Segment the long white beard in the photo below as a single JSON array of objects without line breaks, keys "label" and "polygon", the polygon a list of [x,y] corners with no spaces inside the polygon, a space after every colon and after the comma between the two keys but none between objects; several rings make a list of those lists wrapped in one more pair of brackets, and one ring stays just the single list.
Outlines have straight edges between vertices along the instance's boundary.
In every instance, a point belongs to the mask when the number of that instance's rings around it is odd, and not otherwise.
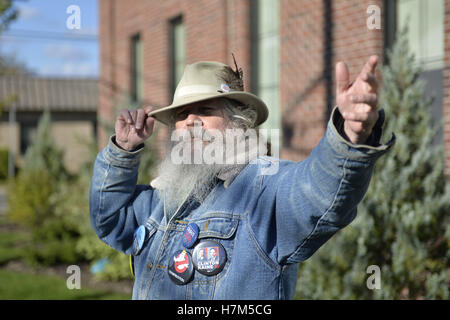
[{"label": "long white beard", "polygon": [[160,165],[159,170],[158,185],[162,192],[166,208],[172,211],[177,209],[188,197],[192,200],[202,203],[210,193],[217,183],[217,177],[224,169],[226,165],[188,164],[173,164],[170,157],[166,157]]},{"label": "long white beard", "polygon": [[[247,164],[221,164],[213,163],[215,164],[175,163],[172,160],[172,150],[176,145],[170,142],[164,159],[161,163],[158,169],[157,188],[164,199],[165,207],[172,213],[188,199],[192,201],[196,201],[202,204],[219,181],[218,176],[223,173],[232,170],[237,173]],[[208,138],[204,131],[192,132],[192,137],[203,139]]]}]

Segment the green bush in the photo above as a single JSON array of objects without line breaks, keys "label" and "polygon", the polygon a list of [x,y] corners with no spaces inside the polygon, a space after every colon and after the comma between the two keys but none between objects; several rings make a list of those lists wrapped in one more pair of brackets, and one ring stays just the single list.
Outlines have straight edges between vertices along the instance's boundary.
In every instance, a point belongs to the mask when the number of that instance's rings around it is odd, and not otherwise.
[{"label": "green bush", "polygon": [[75,248],[79,234],[75,225],[69,223],[55,212],[58,202],[55,197],[62,186],[70,181],[67,172],[63,166],[63,154],[55,145],[51,136],[51,121],[49,112],[45,112],[40,121],[35,139],[27,151],[24,160],[23,166],[15,180],[10,186],[8,216],[15,222],[31,231],[32,242],[24,250],[25,258],[32,264],[54,264],[60,262],[75,263],[80,257]]},{"label": "green bush", "polygon": [[[89,193],[94,163],[99,151],[95,142],[84,142],[90,153],[90,158],[83,166],[77,177],[69,183],[63,184],[55,195],[56,204],[55,211],[58,216],[65,219],[65,223],[76,227],[79,234],[79,237],[76,243],[76,252],[85,259],[94,263],[100,259],[105,258],[110,261],[105,268],[98,276],[103,279],[115,280],[132,278],[129,265],[129,256],[113,249],[101,241],[95,233],[90,222],[89,209]],[[138,183],[148,184],[152,176],[156,161],[156,154],[150,142],[148,142],[145,149],[142,154],[138,177]],[[109,124],[103,124],[106,128],[107,134],[112,134],[113,127]]]},{"label": "green bush", "polygon": [[101,241],[95,233],[90,223],[89,206],[89,199],[90,179],[92,176],[92,162],[85,164],[84,169],[77,178],[70,183],[63,184],[54,196],[55,204],[55,214],[66,226],[70,226],[77,230],[78,237],[75,242],[74,248],[77,255],[83,259],[93,263],[102,258],[107,258],[110,262],[102,273],[98,274],[100,278],[114,280],[132,278],[129,269],[125,264],[128,258],[126,255],[113,249]]},{"label": "green bush", "polygon": [[[90,223],[89,208],[89,194],[93,165],[98,152],[96,142],[85,142],[86,147],[90,150],[91,157],[82,167],[81,171],[77,175],[69,176],[63,165],[63,154],[55,145],[50,134],[50,115],[46,112],[39,123],[36,137],[25,156],[23,166],[16,178],[10,186],[9,194],[9,216],[12,220],[31,231],[31,244],[24,249],[24,256],[32,264],[38,264],[75,263],[81,261],[89,261],[93,263],[102,258],[107,258],[110,262],[105,268],[100,277],[114,280],[126,278],[131,278],[129,263],[129,257],[113,249],[102,242],[95,233]],[[151,151],[151,146],[147,146],[142,156],[139,178],[139,183],[149,183],[155,161],[155,153]]]}]

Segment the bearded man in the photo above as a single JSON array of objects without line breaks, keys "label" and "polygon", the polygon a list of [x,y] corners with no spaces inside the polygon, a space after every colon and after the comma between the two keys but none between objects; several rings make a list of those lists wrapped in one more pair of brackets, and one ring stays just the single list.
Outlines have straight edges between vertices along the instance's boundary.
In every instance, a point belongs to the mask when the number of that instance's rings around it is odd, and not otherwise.
[{"label": "bearded man", "polygon": [[[242,72],[221,63],[204,61],[187,66],[170,106],[154,110],[150,107],[133,110],[122,110],[116,118],[115,134],[97,157],[91,186],[90,207],[92,225],[100,239],[112,247],[133,257],[135,278],[132,299],[293,299],[295,291],[298,264],[307,259],[339,230],[350,223],[356,216],[357,206],[367,190],[375,161],[394,144],[395,136],[387,144],[380,144],[384,114],[378,107],[378,83],[374,73],[378,57],[371,56],[356,80],[350,85],[348,68],[341,62],[336,65],[337,105],[333,111],[324,136],[306,160],[298,162],[283,160],[252,151],[256,147],[249,142],[244,149],[244,157],[227,143],[216,149],[219,161],[193,161],[197,152],[204,155],[207,148],[224,140],[227,130],[241,130],[240,141],[249,141],[247,131],[253,130],[267,119],[268,110],[264,102],[255,95],[243,91]],[[159,168],[158,177],[149,185],[136,185],[139,160],[145,142],[152,134],[155,119],[169,126],[169,148]],[[179,150],[189,151],[179,163]]]}]

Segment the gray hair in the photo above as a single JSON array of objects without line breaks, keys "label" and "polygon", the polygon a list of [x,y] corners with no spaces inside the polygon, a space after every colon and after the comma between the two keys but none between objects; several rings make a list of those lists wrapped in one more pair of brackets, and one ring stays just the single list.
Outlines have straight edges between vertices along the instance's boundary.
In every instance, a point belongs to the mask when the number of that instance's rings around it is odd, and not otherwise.
[{"label": "gray hair", "polygon": [[225,114],[231,122],[233,128],[237,128],[242,129],[245,131],[250,128],[254,128],[257,118],[257,113],[255,109],[247,105],[245,105],[235,100],[225,98],[226,99],[222,99],[225,105],[224,108],[224,112]]}]

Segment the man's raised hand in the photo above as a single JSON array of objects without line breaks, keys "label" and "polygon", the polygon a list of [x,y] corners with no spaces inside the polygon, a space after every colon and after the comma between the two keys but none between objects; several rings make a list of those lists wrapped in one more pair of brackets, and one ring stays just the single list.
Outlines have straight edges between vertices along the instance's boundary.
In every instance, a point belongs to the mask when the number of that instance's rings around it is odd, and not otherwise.
[{"label": "man's raised hand", "polygon": [[137,147],[150,137],[153,132],[154,123],[155,119],[153,117],[149,117],[148,114],[152,109],[152,107],[146,107],[135,110],[124,109],[120,111],[116,119],[115,127],[116,139],[116,143],[123,149],[129,151]]},{"label": "man's raised hand", "polygon": [[344,119],[344,129],[345,133],[351,142],[357,144],[361,144],[365,143],[378,119],[378,82],[375,75],[375,70],[378,60],[378,56],[371,56],[354,82],[350,85],[349,71],[345,63],[339,61],[336,65],[336,97],[338,108]]}]

